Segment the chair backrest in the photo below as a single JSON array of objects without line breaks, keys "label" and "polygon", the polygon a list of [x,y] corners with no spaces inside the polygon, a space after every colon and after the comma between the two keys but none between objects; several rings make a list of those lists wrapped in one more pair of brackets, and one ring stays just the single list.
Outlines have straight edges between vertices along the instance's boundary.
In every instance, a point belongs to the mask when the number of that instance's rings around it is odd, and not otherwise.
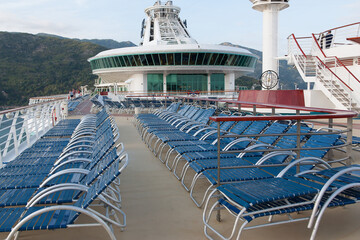
[{"label": "chair backrest", "polygon": [[208,124],[209,118],[209,117],[213,115],[215,113],[215,109],[206,109],[203,113],[197,120],[198,122],[206,124],[207,122]]},{"label": "chair backrest", "polygon": [[252,125],[252,121],[240,121],[236,123],[235,126],[234,126],[230,129],[230,133],[235,134],[242,134],[245,130],[246,129],[250,126],[251,123]]},{"label": "chair backrest", "polygon": [[[309,139],[307,139],[300,152],[300,158],[307,157],[312,157],[323,158],[328,152],[332,146],[336,145],[336,144],[339,140],[341,136],[341,135],[335,132],[333,133],[335,134],[319,135],[310,135]],[[305,150],[308,148],[316,148],[318,147],[326,147],[326,149],[311,150],[311,149]],[[322,132],[317,132],[320,133]]]},{"label": "chair backrest", "polygon": [[265,127],[269,125],[269,121],[253,121],[248,128],[244,130],[242,134],[245,135],[259,134],[263,131]]},{"label": "chair backrest", "polygon": [[[267,127],[263,133],[264,134],[281,134],[285,132],[289,127],[289,124],[280,123],[278,122],[273,122],[268,128]],[[258,138],[258,140],[264,143],[266,143],[270,145],[273,145],[279,137],[280,136],[262,136]]]},{"label": "chair backrest", "polygon": [[[93,185],[91,185],[86,193],[82,195],[74,205],[75,206],[80,207],[84,209],[86,209],[97,197],[99,195],[119,176],[121,172],[119,170],[119,161],[117,160],[104,172]],[[69,218],[68,222],[71,224],[75,221],[79,214],[77,213],[72,211]]]},{"label": "chair backrest", "polygon": [[183,105],[177,113],[180,115],[184,116],[186,113],[191,107],[191,105],[184,105],[184,107]]},{"label": "chair backrest", "polygon": [[178,109],[181,103],[182,102],[174,102],[170,104],[166,109],[166,111],[171,112],[176,112]]},{"label": "chair backrest", "polygon": [[207,110],[199,108],[198,109],[195,113],[191,118],[192,120],[197,121],[198,121],[199,117],[200,119],[201,117],[205,112]]},{"label": "chair backrest", "polygon": [[[260,134],[269,123],[269,121],[253,121],[255,122],[250,122],[250,125],[240,134],[243,135],[249,135]],[[223,138],[223,143],[227,144],[231,142],[237,138],[225,138],[224,140]],[[238,146],[240,145],[244,148],[250,144],[252,142],[242,142],[244,143],[239,143]],[[233,132],[232,129],[231,132]]]},{"label": "chair backrest", "polygon": [[198,110],[199,112],[199,108],[194,106],[191,106],[188,111],[184,114],[184,116],[190,119],[195,115]]},{"label": "chair backrest", "polygon": [[[297,138],[296,134],[291,136],[283,136],[279,138],[278,142],[275,143],[276,148],[280,148],[287,149],[296,148],[297,146]],[[286,155],[280,155],[278,156],[274,157],[267,163],[282,163],[290,156]],[[312,129],[305,124],[301,124],[300,128],[300,132],[303,133],[309,133]],[[295,124],[290,127],[286,132],[287,133],[297,134],[297,125]],[[306,137],[306,135],[301,135],[300,138],[300,142],[302,142]]]}]

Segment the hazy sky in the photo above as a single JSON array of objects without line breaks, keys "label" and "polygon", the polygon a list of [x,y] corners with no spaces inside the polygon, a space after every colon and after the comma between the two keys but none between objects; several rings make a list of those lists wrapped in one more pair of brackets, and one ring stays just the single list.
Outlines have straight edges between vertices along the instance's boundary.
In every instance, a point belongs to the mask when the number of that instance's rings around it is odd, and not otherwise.
[{"label": "hazy sky", "polygon": [[[154,4],[155,0],[0,0],[0,31],[37,33],[41,32],[60,35],[71,38],[105,39],[109,38],[119,41],[131,41],[138,45],[140,38],[140,27],[142,20],[145,16],[144,9]],[[252,3],[248,0],[225,0],[221,1],[207,0],[174,0],[174,4],[182,8],[180,15],[182,20],[187,19],[190,34],[200,43],[206,43],[217,44],[223,42],[229,42],[261,50],[262,22],[262,14],[252,9]],[[290,7],[279,14],[279,35],[280,49],[286,49],[286,39],[292,32],[297,36],[308,36],[312,33],[317,33],[335,27],[360,21],[360,0],[289,0]]]}]

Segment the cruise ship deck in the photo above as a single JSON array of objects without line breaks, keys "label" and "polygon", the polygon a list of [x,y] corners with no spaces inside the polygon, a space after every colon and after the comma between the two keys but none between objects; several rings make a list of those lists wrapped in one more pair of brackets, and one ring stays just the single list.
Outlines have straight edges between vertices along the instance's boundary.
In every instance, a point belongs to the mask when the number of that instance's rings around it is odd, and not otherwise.
[{"label": "cruise ship deck", "polygon": [[[151,152],[142,141],[133,123],[133,117],[129,115],[113,116],[119,129],[120,135],[119,142],[123,142],[126,150],[129,155],[130,163],[121,178],[122,207],[127,216],[127,227],[123,232],[118,228],[113,229],[117,239],[155,239],[159,240],[166,239],[206,239],[203,230],[202,209],[196,207],[180,183],[174,176]],[[343,208],[328,209],[321,223],[316,239],[334,240],[339,239],[359,239],[360,233],[360,223],[359,219],[360,209],[358,205],[354,204]],[[240,239],[272,239],[276,240],[289,239],[309,239],[311,231],[306,228],[307,221],[299,222],[245,231]],[[75,228],[50,231],[32,231],[22,232],[19,239],[104,239],[108,237],[102,227],[93,227],[91,228]],[[223,215],[223,222],[216,224],[221,228],[232,225],[225,222],[230,219]],[[359,134],[360,130],[359,120],[354,121],[354,135]],[[355,152],[355,159],[359,159],[359,152]],[[84,221],[86,217],[82,216],[78,222]],[[0,237],[5,238],[7,234],[2,233]],[[70,118],[80,118],[79,114]]]}]

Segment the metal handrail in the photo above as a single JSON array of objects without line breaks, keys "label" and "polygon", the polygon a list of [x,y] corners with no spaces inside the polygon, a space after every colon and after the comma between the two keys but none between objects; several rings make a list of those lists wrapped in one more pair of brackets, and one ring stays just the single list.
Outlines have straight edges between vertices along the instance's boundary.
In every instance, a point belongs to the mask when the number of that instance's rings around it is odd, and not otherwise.
[{"label": "metal handrail", "polygon": [[317,60],[329,71],[341,82],[350,90],[353,91],[353,89],[349,86],[336,74],[321,60],[318,56],[316,56]]},{"label": "metal handrail", "polygon": [[0,169],[2,166],[4,161],[6,162],[12,160],[24,150],[32,144],[43,134],[49,129],[59,122],[63,117],[60,106],[64,99],[59,100],[55,100],[18,108],[2,111],[0,113],[0,126],[2,126],[0,130],[3,134],[0,138]]},{"label": "metal handrail", "polygon": [[[337,56],[334,56],[334,57],[339,63],[339,64],[343,66],[350,75],[354,77],[355,80],[360,83],[360,80],[349,70]],[[324,52],[322,48],[320,46],[317,40],[316,39],[314,34],[312,34],[313,39],[315,43],[315,44],[321,52],[325,58],[329,58]]]},{"label": "metal handrail", "polygon": [[307,58],[307,56],[304,52],[297,40],[294,34],[292,34],[292,36],[295,42],[299,49],[302,53],[305,58]]},{"label": "metal handrail", "polygon": [[326,31],[322,32],[323,33],[330,31],[336,30],[349,27],[350,26],[356,25],[360,25],[360,22],[356,22],[356,23],[349,24],[334,28],[330,29]]}]

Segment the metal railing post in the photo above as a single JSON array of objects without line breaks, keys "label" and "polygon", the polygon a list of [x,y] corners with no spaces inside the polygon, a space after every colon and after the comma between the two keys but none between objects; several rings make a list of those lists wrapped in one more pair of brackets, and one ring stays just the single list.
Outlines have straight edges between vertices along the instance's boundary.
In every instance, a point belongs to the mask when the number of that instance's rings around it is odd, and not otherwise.
[{"label": "metal railing post", "polygon": [[[328,123],[329,132],[333,132],[332,127],[333,129],[334,122],[333,124],[333,119],[331,118],[329,118]],[[328,153],[328,157],[331,161],[333,157],[334,156],[333,151],[331,148]]]},{"label": "metal railing post", "polygon": [[352,163],[353,158],[352,149],[352,138],[353,132],[352,134],[353,126],[353,119],[351,118],[347,118],[347,131],[348,129],[347,136],[347,144],[346,149],[347,155],[348,161],[347,159],[346,165],[351,165]]},{"label": "metal railing post", "polygon": [[[217,122],[217,187],[221,186],[220,185],[220,149],[220,122],[221,121]],[[221,218],[220,207],[217,211],[217,213],[216,218],[219,223],[221,220]]]},{"label": "metal railing post", "polygon": [[[301,120],[297,120],[297,135],[296,142],[297,140],[296,147],[296,159],[299,159],[300,157],[300,150],[301,152],[300,148],[301,140],[300,142],[301,138]],[[298,164],[296,168],[296,172],[299,173],[300,171],[300,164]],[[300,115],[300,111],[298,110],[296,110],[296,114],[297,116]]]},{"label": "metal railing post", "polygon": [[272,113],[270,114],[275,115],[276,114],[276,110],[275,107],[272,107]]}]

